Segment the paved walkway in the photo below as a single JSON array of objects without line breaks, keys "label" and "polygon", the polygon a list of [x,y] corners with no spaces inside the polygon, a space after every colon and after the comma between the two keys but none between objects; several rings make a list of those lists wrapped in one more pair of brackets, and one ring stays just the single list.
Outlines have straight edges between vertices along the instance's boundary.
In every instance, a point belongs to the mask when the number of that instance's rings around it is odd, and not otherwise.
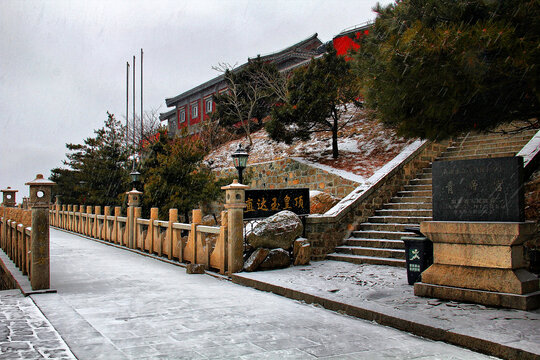
[{"label": "paved walkway", "polygon": [[475,350],[510,359],[540,359],[540,309],[529,311],[492,308],[480,305],[441,300],[414,296],[413,287],[407,284],[406,269],[396,267],[364,264],[360,265],[334,261],[320,261],[310,265],[270,271],[249,273],[241,273],[233,275],[233,281],[242,284],[310,303],[318,303],[329,309],[339,310],[351,315],[415,333],[428,338],[445,341]]},{"label": "paved walkway", "polygon": [[133,253],[56,230],[51,230],[51,266],[52,286],[59,291],[55,294],[36,294],[30,296],[61,336],[78,359],[315,359],[487,359],[487,356],[444,343],[425,339],[390,328],[268,293],[241,286],[206,275],[187,275],[185,269]]},{"label": "paved walkway", "polygon": [[30,298],[24,297],[19,290],[6,290],[0,292],[0,359],[23,359],[27,360],[38,359],[76,359],[56,331],[35,305]]}]

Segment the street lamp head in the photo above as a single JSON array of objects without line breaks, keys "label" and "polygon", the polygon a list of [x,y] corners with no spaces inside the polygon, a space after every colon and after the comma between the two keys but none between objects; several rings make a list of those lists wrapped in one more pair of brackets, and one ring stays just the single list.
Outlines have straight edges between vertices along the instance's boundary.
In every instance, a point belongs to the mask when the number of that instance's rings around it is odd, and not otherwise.
[{"label": "street lamp head", "polygon": [[247,162],[249,155],[247,151],[242,147],[242,143],[241,145],[240,143],[236,151],[232,154],[233,162],[235,167],[238,171],[239,177],[239,182],[241,183],[243,182],[243,178],[242,174],[244,169],[246,168]]},{"label": "street lamp head", "polygon": [[237,149],[232,155],[233,161],[235,168],[240,169],[244,169],[246,166],[249,155],[246,150],[242,147],[242,143],[241,145],[240,143]]},{"label": "street lamp head", "polygon": [[130,173],[131,180],[133,184],[134,183],[138,182],[141,174],[138,171],[134,170]]}]

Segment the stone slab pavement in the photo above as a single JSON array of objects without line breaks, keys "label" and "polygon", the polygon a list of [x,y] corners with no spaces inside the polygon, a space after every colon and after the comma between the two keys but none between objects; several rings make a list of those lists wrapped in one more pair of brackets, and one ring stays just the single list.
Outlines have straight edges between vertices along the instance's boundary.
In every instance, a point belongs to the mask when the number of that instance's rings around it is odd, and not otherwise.
[{"label": "stone slab pavement", "polygon": [[426,339],[401,331],[266,292],[234,284],[229,281],[205,275],[188,275],[183,268],[51,228],[51,285],[58,293],[32,294],[32,299],[61,336],[78,359],[313,359],[485,359],[491,357],[442,342]]},{"label": "stone slab pavement", "polygon": [[59,359],[66,360],[75,358],[65,343],[50,323],[39,310],[30,298],[24,297],[20,290],[5,290],[0,292],[0,359],[23,359],[27,360],[38,359]]},{"label": "stone slab pavement", "polygon": [[328,309],[338,311],[416,334],[428,338],[447,342],[485,353],[509,359],[540,359],[540,309],[532,311],[490,308],[481,305],[439,300],[414,296],[414,288],[407,283],[406,269],[388,266],[364,264],[360,265],[334,261],[319,261],[307,266],[300,266],[284,269],[260,272],[233,274],[233,282],[271,292],[294,299],[319,304]]}]

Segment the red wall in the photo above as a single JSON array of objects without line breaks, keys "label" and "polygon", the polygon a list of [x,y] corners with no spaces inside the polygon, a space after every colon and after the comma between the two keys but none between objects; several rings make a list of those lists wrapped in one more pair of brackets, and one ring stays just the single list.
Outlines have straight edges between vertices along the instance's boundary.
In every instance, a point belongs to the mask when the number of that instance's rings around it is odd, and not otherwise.
[{"label": "red wall", "polygon": [[344,35],[333,39],[333,45],[336,50],[337,55],[345,55],[348,61],[351,57],[346,56],[348,51],[351,50],[355,51],[360,48],[359,40],[365,35],[369,34],[369,30],[365,30],[362,32],[356,32],[354,35],[354,40],[348,35]]}]

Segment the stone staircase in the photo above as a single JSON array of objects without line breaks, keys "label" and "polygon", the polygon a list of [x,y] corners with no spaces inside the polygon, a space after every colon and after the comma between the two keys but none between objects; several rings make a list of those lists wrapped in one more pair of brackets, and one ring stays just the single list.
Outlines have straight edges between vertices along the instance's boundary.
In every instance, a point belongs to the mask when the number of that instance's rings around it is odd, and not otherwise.
[{"label": "stone staircase", "polygon": [[[327,255],[327,259],[361,264],[363,263],[387,265],[405,267],[405,254],[403,242],[399,239],[403,236],[412,234],[405,231],[405,227],[418,226],[423,221],[428,221],[432,219],[432,179],[431,164],[420,172],[399,192],[392,198],[390,202],[385,204],[363,223],[359,225],[343,245],[336,247],[335,252]],[[531,130],[513,135],[485,134],[478,134],[470,133],[454,139],[446,150],[436,161],[443,161],[513,156],[517,154],[523,147],[535,134],[537,130]]]}]

